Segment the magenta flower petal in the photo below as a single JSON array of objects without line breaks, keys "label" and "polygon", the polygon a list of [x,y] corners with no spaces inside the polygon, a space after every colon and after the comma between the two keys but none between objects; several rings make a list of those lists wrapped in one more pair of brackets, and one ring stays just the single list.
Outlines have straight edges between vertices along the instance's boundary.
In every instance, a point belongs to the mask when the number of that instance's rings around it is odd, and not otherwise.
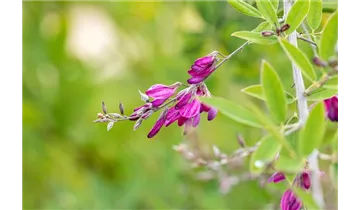
[{"label": "magenta flower petal", "polygon": [[218,109],[217,109],[213,107],[211,107],[208,113],[208,119],[207,117],[208,121],[209,121],[213,120],[216,116],[218,112]]},{"label": "magenta flower petal", "polygon": [[186,105],[191,98],[192,97],[191,93],[188,93],[184,95],[183,92],[181,98],[180,96],[178,102],[175,106],[175,109],[179,109]]},{"label": "magenta flower petal", "polygon": [[311,185],[311,179],[310,174],[306,172],[302,172],[300,175],[300,185],[303,189],[307,190],[310,189]]},{"label": "magenta flower petal", "polygon": [[201,104],[199,100],[195,99],[192,102],[186,105],[179,110],[181,116],[187,118],[191,118],[200,113],[200,108]]},{"label": "magenta flower petal", "polygon": [[177,88],[177,86],[168,86],[160,84],[156,84],[152,86],[146,91],[146,95],[155,99],[167,99],[172,96],[175,92]]},{"label": "magenta flower petal", "polygon": [[192,127],[197,127],[200,122],[200,113],[198,114],[193,118]]},{"label": "magenta flower petal", "polygon": [[288,189],[283,195],[281,199],[280,206],[281,210],[300,210],[302,205],[301,201],[296,197],[295,193]]},{"label": "magenta flower petal", "polygon": [[204,81],[205,77],[193,77],[189,79],[186,81],[190,84],[197,84],[203,81]]},{"label": "magenta flower petal", "polygon": [[182,126],[188,119],[188,118],[183,117],[179,117],[178,120],[178,126]]},{"label": "magenta flower petal", "polygon": [[213,56],[204,56],[206,57],[199,58],[196,60],[195,61],[195,65],[201,66],[205,66],[212,65],[215,60],[215,57]]},{"label": "magenta flower petal", "polygon": [[157,99],[151,102],[153,106],[153,107],[157,107],[163,104],[167,99]]},{"label": "magenta flower petal", "polygon": [[204,112],[202,111],[207,112],[212,108],[208,105],[203,103],[202,103],[201,102],[200,112]]},{"label": "magenta flower petal", "polygon": [[193,72],[198,72],[202,71],[205,67],[203,67],[195,64],[191,66],[191,70],[195,71]]},{"label": "magenta flower petal", "polygon": [[282,181],[286,179],[285,175],[281,172],[275,172],[268,180],[268,182],[272,182],[277,183]]},{"label": "magenta flower petal", "polygon": [[160,130],[164,124],[165,122],[168,111],[166,108],[160,115],[159,119],[158,119],[153,127],[148,134],[147,137],[150,138],[154,137]]},{"label": "magenta flower petal", "polygon": [[177,120],[182,116],[180,115],[178,110],[174,110],[176,109],[173,107],[171,107],[168,112],[167,117],[165,123],[166,128],[168,126]]},{"label": "magenta flower petal", "polygon": [[332,96],[334,97],[324,100],[327,116],[330,120],[334,122],[338,122],[338,96]]}]

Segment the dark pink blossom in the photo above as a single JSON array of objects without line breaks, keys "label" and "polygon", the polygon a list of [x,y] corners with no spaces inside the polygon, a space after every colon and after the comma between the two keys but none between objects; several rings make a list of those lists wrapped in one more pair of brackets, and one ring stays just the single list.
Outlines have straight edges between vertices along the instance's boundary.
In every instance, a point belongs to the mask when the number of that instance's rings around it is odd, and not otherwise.
[{"label": "dark pink blossom", "polygon": [[324,101],[327,114],[327,116],[330,120],[334,122],[338,122],[338,96],[334,96],[330,98],[325,100]]},{"label": "dark pink blossom", "polygon": [[268,179],[268,183],[269,182],[277,183],[282,181],[286,179],[286,178],[284,174],[285,173],[280,172],[276,172]]},{"label": "dark pink blossom", "polygon": [[299,186],[306,190],[310,189],[311,185],[311,177],[309,172],[304,171],[303,173],[302,171],[302,173],[298,175],[298,182]]},{"label": "dark pink blossom", "polygon": [[158,119],[153,127],[148,134],[147,137],[150,138],[154,137],[160,130],[164,124],[166,120],[166,117],[168,113],[168,109],[166,108],[160,115]]},{"label": "dark pink blossom", "polygon": [[215,69],[215,65],[217,61],[216,54],[217,56],[217,53],[213,53],[209,55],[201,58],[198,58],[191,67],[191,69],[187,72],[190,74],[191,78],[186,81],[190,84],[197,84],[203,82]]},{"label": "dark pink blossom", "polygon": [[281,210],[300,210],[302,206],[301,200],[298,198],[297,198],[295,194],[292,190],[288,189],[289,190],[286,190],[281,199],[280,206]]},{"label": "dark pink blossom", "polygon": [[180,85],[180,83],[175,83],[172,85],[170,85],[156,84],[152,86],[146,91],[146,95],[154,99],[154,100],[151,102],[154,107],[162,106],[161,105],[172,96],[174,95],[177,89]]}]

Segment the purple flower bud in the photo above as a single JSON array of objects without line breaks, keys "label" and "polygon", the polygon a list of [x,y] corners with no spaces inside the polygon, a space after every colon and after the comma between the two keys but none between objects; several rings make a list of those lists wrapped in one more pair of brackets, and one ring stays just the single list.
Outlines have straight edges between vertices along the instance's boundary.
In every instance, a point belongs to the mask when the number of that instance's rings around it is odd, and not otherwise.
[{"label": "purple flower bud", "polygon": [[276,34],[272,31],[262,31],[261,34],[262,36],[267,37],[275,35]]},{"label": "purple flower bud", "polygon": [[203,81],[204,81],[205,77],[193,77],[189,79],[186,81],[190,84],[197,84]]},{"label": "purple flower bud", "polygon": [[151,109],[153,105],[151,103],[147,103],[142,106],[135,108],[134,111],[135,112],[143,108],[145,108],[142,110],[147,110]]},{"label": "purple flower bud", "polygon": [[281,210],[300,210],[302,206],[302,204],[299,198],[297,198],[295,194],[292,190],[288,189],[289,190],[286,190],[281,199],[280,206]]},{"label": "purple flower bud", "polygon": [[195,99],[190,103],[189,103],[182,107],[179,111],[181,116],[187,118],[191,118],[200,113],[200,108],[201,104],[199,100]]},{"label": "purple flower bud", "polygon": [[156,122],[155,124],[148,134],[147,137],[150,138],[154,137],[160,130],[164,124],[166,119],[166,116],[168,112],[168,110],[166,107],[165,110],[160,114],[159,118]]},{"label": "purple flower bud", "polygon": [[309,173],[307,172],[302,172],[299,176],[299,183],[302,188],[306,190],[310,189],[311,185],[311,178]]},{"label": "purple flower bud", "polygon": [[290,27],[290,25],[288,24],[284,24],[280,29],[281,32],[283,32],[287,31]]},{"label": "purple flower bud", "polygon": [[168,126],[180,118],[182,116],[178,113],[180,112],[173,107],[171,107],[168,112],[165,123],[166,128]]},{"label": "purple flower bud", "polygon": [[182,116],[178,118],[178,126],[182,126],[188,119],[189,118],[182,117]]},{"label": "purple flower bud", "polygon": [[268,183],[269,182],[277,183],[282,181],[286,179],[285,175],[281,172],[276,172],[268,179]]},{"label": "purple flower bud", "polygon": [[152,107],[158,107],[162,105],[167,99],[157,99],[153,101],[150,103],[154,106]]},{"label": "purple flower bud", "polygon": [[201,103],[200,112],[208,112],[211,108],[211,107],[203,103]]},{"label": "purple flower bud", "polygon": [[208,121],[209,121],[213,120],[216,116],[218,111],[219,110],[213,107],[211,107],[208,113],[208,118],[207,116]]},{"label": "purple flower bud", "polygon": [[330,120],[334,122],[338,122],[338,96],[332,96],[334,97],[324,100],[327,116]]},{"label": "purple flower bud", "polygon": [[215,60],[215,57],[213,56],[204,56],[206,57],[199,58],[196,60],[195,61],[195,65],[202,66],[202,67],[205,66],[212,65]]},{"label": "purple flower bud", "polygon": [[198,114],[193,118],[192,127],[197,127],[200,122],[200,113]]},{"label": "purple flower bud", "polygon": [[203,81],[213,72],[215,68],[215,64],[217,60],[214,54],[197,59],[195,62],[191,67],[191,68],[192,69],[187,72],[193,77],[189,79],[186,81],[190,84],[197,84]]},{"label": "purple flower bud", "polygon": [[154,98],[155,99],[167,99],[173,95],[178,87],[180,86],[178,85],[180,84],[176,83],[170,86],[165,85],[161,84],[156,84],[150,87],[146,92],[146,94],[150,97]]}]

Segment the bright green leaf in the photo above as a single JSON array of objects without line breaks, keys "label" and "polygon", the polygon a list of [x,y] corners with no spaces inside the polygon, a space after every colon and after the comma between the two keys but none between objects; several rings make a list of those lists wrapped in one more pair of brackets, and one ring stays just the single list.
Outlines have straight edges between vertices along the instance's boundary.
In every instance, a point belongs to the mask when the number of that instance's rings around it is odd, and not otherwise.
[{"label": "bright green leaf", "polygon": [[307,96],[307,100],[310,101],[322,101],[322,100],[330,98],[338,93],[338,91],[339,90],[335,89],[319,88],[311,93],[311,95]]},{"label": "bright green leaf", "polygon": [[237,10],[242,13],[246,15],[259,18],[263,18],[259,11],[251,5],[242,0],[228,0],[228,3]]},{"label": "bright green leaf", "polygon": [[275,26],[278,26],[278,18],[275,10],[271,1],[269,0],[256,0],[256,4],[258,9],[264,18],[271,24]]},{"label": "bright green leaf", "polygon": [[289,43],[286,39],[282,38],[278,38],[281,46],[287,55],[290,60],[296,64],[299,69],[300,67],[300,69],[305,77],[312,81],[316,80],[316,75],[312,65],[309,60],[306,56],[300,49]]},{"label": "bright green leaf", "polygon": [[279,0],[270,0],[276,12],[278,10],[279,4]]},{"label": "bright green leaf", "polygon": [[305,156],[309,155],[309,154],[321,144],[323,140],[325,129],[325,115],[324,104],[322,103],[317,103],[314,107],[309,114],[308,118],[304,126],[300,131],[300,134],[298,144],[299,152]]},{"label": "bright green leaf", "polygon": [[310,0],[310,8],[307,17],[307,21],[308,25],[312,30],[316,30],[319,26],[321,22],[322,16],[322,0]]},{"label": "bright green leaf", "polygon": [[286,34],[289,34],[296,30],[298,28],[305,18],[306,17],[309,10],[309,0],[297,0],[293,5],[290,10],[286,18],[285,23],[289,24],[290,26],[290,27],[286,32]]},{"label": "bright green leaf", "polygon": [[307,192],[300,188],[293,188],[293,189],[295,193],[300,199],[305,207],[305,209],[314,210],[320,210],[320,209],[317,205],[311,193]]},{"label": "bright green leaf", "polygon": [[[263,92],[262,85],[258,85],[260,84],[256,85],[252,85],[245,88],[241,90],[243,92],[258,99],[266,101],[265,100],[264,94]],[[290,104],[294,102],[294,98],[290,93],[286,92],[286,93],[287,104]]]},{"label": "bright green leaf", "polygon": [[332,141],[332,148],[334,152],[337,152],[338,150],[338,130],[337,130],[334,135]]},{"label": "bright green leaf", "polygon": [[336,76],[333,76],[325,83],[323,87],[327,89],[333,89],[337,90],[338,88],[338,75],[334,75]]},{"label": "bright green leaf", "polygon": [[252,154],[250,161],[250,171],[253,173],[261,173],[266,167],[269,163],[271,163],[279,152],[282,146],[279,143],[272,135],[270,135],[263,137],[259,142],[259,146],[256,151]]},{"label": "bright green leaf", "polygon": [[233,36],[250,41],[250,42],[264,45],[268,45],[273,44],[277,42],[277,38],[274,36],[266,37],[262,36],[260,32],[241,31],[240,31],[236,32],[235,32],[230,36]]},{"label": "bright green leaf", "polygon": [[329,170],[330,178],[333,185],[337,190],[338,188],[338,163],[333,163],[335,164],[331,164]]},{"label": "bright green leaf", "polygon": [[277,121],[278,123],[282,123],[284,122],[286,118],[287,106],[285,92],[281,81],[278,75],[271,65],[268,62],[264,61],[262,62],[261,71],[261,79],[263,92],[266,100],[266,103],[270,111],[270,112]]},{"label": "bright green leaf", "polygon": [[299,159],[298,158],[294,159],[284,155],[280,155],[278,159],[275,163],[274,166],[276,169],[276,170],[281,171],[285,173],[295,174],[302,170],[303,170],[305,164],[305,160]]},{"label": "bright green leaf", "polygon": [[221,113],[233,120],[240,123],[255,127],[260,127],[261,129],[262,125],[253,114],[249,110],[242,106],[226,99],[217,97],[213,97],[211,98],[201,98],[202,101],[210,105],[218,108]]},{"label": "bright green leaf", "polygon": [[326,61],[332,56],[335,54],[335,47],[337,43],[338,39],[338,12],[336,11],[335,13],[331,15],[326,24],[323,31],[322,35],[320,39],[319,49],[319,53],[321,58]]},{"label": "bright green leaf", "polygon": [[263,21],[265,22],[260,23],[256,28],[251,31],[253,32],[261,32],[267,30],[271,30],[271,26],[267,21]]}]

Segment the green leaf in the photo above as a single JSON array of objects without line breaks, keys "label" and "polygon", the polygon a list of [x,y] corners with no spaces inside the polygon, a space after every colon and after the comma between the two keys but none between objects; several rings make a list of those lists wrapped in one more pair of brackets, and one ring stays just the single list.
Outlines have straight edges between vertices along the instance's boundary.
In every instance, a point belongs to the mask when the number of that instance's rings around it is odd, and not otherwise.
[{"label": "green leaf", "polygon": [[279,0],[270,0],[276,12],[278,10],[279,4]]},{"label": "green leaf", "polygon": [[261,32],[267,30],[271,30],[271,26],[267,21],[263,21],[265,22],[260,23],[256,28],[251,31],[253,32]]},{"label": "green leaf", "polygon": [[285,23],[289,24],[290,26],[290,27],[286,32],[286,34],[289,34],[296,30],[298,28],[305,18],[306,17],[309,10],[309,0],[297,0],[293,5],[290,10],[286,18]]},{"label": "green leaf", "polygon": [[323,31],[322,35],[320,39],[319,50],[319,54],[322,59],[326,61],[332,56],[335,54],[335,47],[337,43],[338,37],[338,12],[336,11],[331,15],[326,24]]},{"label": "green leaf", "polygon": [[261,71],[261,80],[263,92],[266,100],[266,103],[271,113],[278,123],[282,123],[284,122],[286,118],[287,106],[285,92],[281,81],[278,75],[271,65],[268,62],[264,61],[262,62]]},{"label": "green leaf", "polygon": [[[258,85],[260,84],[256,85],[252,85],[245,88],[241,90],[243,92],[258,99],[263,100],[265,101],[265,97],[263,92],[262,85]],[[288,104],[290,104],[294,102],[295,100],[293,96],[290,93],[286,92],[287,105]]]},{"label": "green leaf", "polygon": [[201,98],[202,101],[206,103],[219,109],[220,112],[231,119],[237,122],[247,125],[260,128],[262,127],[262,125],[253,114],[249,110],[242,106],[226,99],[218,97],[213,97],[211,98]]},{"label": "green leaf", "polygon": [[335,164],[331,164],[329,168],[329,172],[331,181],[334,187],[334,188],[338,189],[338,163],[333,163]]},{"label": "green leaf", "polygon": [[304,126],[300,131],[299,139],[298,144],[299,151],[302,155],[306,156],[310,154],[315,148],[319,147],[323,140],[325,129],[325,115],[324,104],[322,103],[317,103],[314,107],[309,114],[309,116]]},{"label": "green leaf", "polygon": [[335,89],[319,88],[311,93],[311,95],[307,96],[307,100],[310,101],[321,101],[325,99],[327,99],[337,94],[339,90]]},{"label": "green leaf", "polygon": [[245,15],[259,18],[263,18],[259,11],[251,5],[242,0],[228,0],[228,3],[237,10]]},{"label": "green leaf", "polygon": [[303,170],[305,164],[305,160],[296,158],[297,159],[293,159],[284,155],[280,155],[278,159],[275,163],[274,166],[276,169],[276,170],[281,171],[285,173],[295,174],[302,170]]},{"label": "green leaf", "polygon": [[282,38],[279,37],[279,41],[281,46],[287,55],[290,60],[296,64],[296,65],[302,72],[305,77],[312,81],[316,80],[316,75],[312,65],[309,60],[306,56],[300,49],[289,43],[286,39]]},{"label": "green leaf", "polygon": [[278,18],[275,10],[271,1],[269,0],[256,0],[256,4],[258,9],[264,18],[271,24],[275,26],[278,26]]},{"label": "green leaf", "polygon": [[337,152],[338,150],[338,131],[337,129],[333,137],[332,144],[332,148],[334,152]]},{"label": "green leaf", "polygon": [[313,31],[317,29],[319,26],[321,22],[322,16],[322,0],[310,0],[310,8],[307,17],[307,21],[308,25]]},{"label": "green leaf", "polygon": [[300,199],[305,207],[305,209],[314,210],[320,210],[320,209],[317,205],[311,193],[307,192],[302,189],[298,188],[293,188],[294,191],[298,198],[300,198]]},{"label": "green leaf", "polygon": [[336,76],[333,76],[325,83],[323,87],[327,89],[333,89],[337,90],[338,88],[338,75],[334,75]]},{"label": "green leaf", "polygon": [[241,31],[240,31],[236,32],[235,32],[230,36],[233,36],[250,41],[250,42],[264,45],[268,45],[273,44],[277,42],[277,40],[275,36],[265,37],[262,36],[260,32]]},{"label": "green leaf", "polygon": [[272,135],[267,135],[260,140],[259,143],[260,144],[257,149],[252,155],[250,161],[250,171],[253,173],[261,173],[266,167],[266,166],[274,160],[276,156],[279,152],[281,150],[282,146]]}]

